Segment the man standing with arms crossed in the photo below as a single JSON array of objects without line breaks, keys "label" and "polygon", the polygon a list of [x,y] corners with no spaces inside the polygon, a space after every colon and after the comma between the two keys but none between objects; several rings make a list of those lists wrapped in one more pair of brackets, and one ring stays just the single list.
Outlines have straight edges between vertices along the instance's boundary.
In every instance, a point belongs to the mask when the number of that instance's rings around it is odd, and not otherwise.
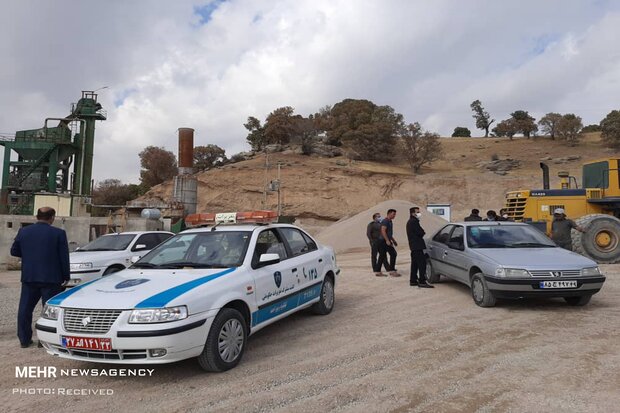
[{"label": "man standing with arms crossed", "polygon": [[435,287],[427,283],[426,274],[426,257],[424,251],[426,247],[423,237],[425,233],[419,222],[421,215],[419,207],[412,207],[410,210],[410,218],[407,223],[406,229],[411,255],[410,286],[417,286],[421,288],[433,288]]},{"label": "man standing with arms crossed", "polygon": [[42,207],[37,212],[37,223],[20,229],[11,248],[11,255],[22,258],[21,271],[21,280],[22,286],[18,314],[18,336],[22,348],[28,348],[32,343],[32,325],[33,311],[40,299],[44,305],[48,299],[61,292],[70,278],[70,273],[68,243],[65,231],[52,226],[55,218],[55,209],[48,207]]},{"label": "man standing with arms crossed", "polygon": [[[396,215],[396,209],[389,209],[387,212],[386,218],[381,221],[381,236],[379,244],[379,261],[377,266],[380,270],[382,265],[386,266],[390,276],[399,277],[400,275],[395,269],[397,253],[394,247],[398,245],[393,236],[393,222],[392,222]],[[389,265],[387,257],[388,252],[390,256]],[[384,275],[382,273],[378,273],[382,275],[375,274],[378,276]]]}]

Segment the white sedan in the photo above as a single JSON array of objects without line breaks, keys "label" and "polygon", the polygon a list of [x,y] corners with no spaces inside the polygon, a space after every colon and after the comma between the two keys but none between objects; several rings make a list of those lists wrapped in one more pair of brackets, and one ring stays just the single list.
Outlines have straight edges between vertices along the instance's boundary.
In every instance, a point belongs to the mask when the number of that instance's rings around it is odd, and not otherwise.
[{"label": "white sedan", "polygon": [[243,354],[248,336],[268,325],[299,310],[310,307],[318,314],[331,313],[335,300],[334,287],[339,271],[333,249],[319,245],[303,230],[288,224],[245,225],[226,225],[188,230],[166,241],[129,268],[92,282],[69,289],[49,300],[36,324],[37,336],[49,354],[71,359],[108,363],[133,364],[150,364],[167,363],[195,357],[206,371],[225,371],[237,365]]},{"label": "white sedan", "polygon": [[141,257],[160,244],[174,235],[173,233],[164,231],[137,231],[133,232],[116,233],[104,235],[70,253],[70,266],[71,278],[67,286],[72,287],[76,285],[94,280],[129,267],[133,257],[137,256]]}]

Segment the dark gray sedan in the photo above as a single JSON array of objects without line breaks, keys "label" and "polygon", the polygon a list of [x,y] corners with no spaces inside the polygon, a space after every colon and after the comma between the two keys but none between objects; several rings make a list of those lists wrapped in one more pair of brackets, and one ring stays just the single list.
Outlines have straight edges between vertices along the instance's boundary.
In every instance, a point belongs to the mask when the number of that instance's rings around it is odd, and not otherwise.
[{"label": "dark gray sedan", "polygon": [[595,262],[585,257],[559,247],[544,234],[528,224],[508,222],[468,222],[448,224],[426,240],[428,257],[427,274],[429,282],[436,283],[442,275],[468,285],[471,289],[474,302],[479,306],[488,307],[494,306],[497,298],[552,297],[563,297],[568,304],[578,306],[587,304],[593,295],[600,290],[606,279]]}]

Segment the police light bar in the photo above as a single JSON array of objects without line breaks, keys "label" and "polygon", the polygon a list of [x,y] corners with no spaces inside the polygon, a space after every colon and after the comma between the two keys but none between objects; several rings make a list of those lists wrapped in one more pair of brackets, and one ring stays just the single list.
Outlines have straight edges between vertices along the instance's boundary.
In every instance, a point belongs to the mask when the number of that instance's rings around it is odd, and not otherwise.
[{"label": "police light bar", "polygon": [[276,212],[267,210],[258,210],[260,211],[240,212],[216,213],[210,213],[190,214],[185,218],[185,222],[188,227],[210,226],[215,225],[238,224],[265,223],[272,223],[277,222],[278,217]]}]

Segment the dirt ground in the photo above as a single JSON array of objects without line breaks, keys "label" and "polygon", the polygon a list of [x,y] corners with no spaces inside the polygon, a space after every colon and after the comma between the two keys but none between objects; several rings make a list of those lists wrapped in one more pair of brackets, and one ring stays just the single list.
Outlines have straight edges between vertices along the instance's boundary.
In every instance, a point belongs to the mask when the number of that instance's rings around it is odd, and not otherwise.
[{"label": "dirt ground", "polygon": [[[569,307],[561,300],[535,300],[499,303],[495,308],[485,309],[475,306],[466,287],[452,282],[442,282],[433,291],[408,287],[408,262],[403,251],[400,268],[404,275],[400,278],[375,278],[368,269],[366,253],[339,254],[338,261],[343,271],[337,285],[336,309],[329,316],[316,316],[304,311],[266,328],[250,338],[243,361],[237,368],[222,374],[204,374],[193,360],[162,366],[129,366],[94,364],[53,358],[39,348],[20,349],[15,334],[15,320],[19,291],[18,272],[0,273],[0,303],[5,313],[0,325],[0,342],[3,350],[0,377],[2,388],[0,403],[3,411],[32,412],[50,411],[57,412],[150,412],[263,411],[346,412],[493,412],[497,411],[536,412],[617,412],[620,398],[620,265],[602,267],[608,278],[603,290],[584,308]],[[155,368],[152,377],[69,377],[29,379],[16,378],[16,367],[28,366],[106,370],[129,367]],[[84,389],[102,389],[111,395],[21,395],[14,392],[45,388]]]}]

